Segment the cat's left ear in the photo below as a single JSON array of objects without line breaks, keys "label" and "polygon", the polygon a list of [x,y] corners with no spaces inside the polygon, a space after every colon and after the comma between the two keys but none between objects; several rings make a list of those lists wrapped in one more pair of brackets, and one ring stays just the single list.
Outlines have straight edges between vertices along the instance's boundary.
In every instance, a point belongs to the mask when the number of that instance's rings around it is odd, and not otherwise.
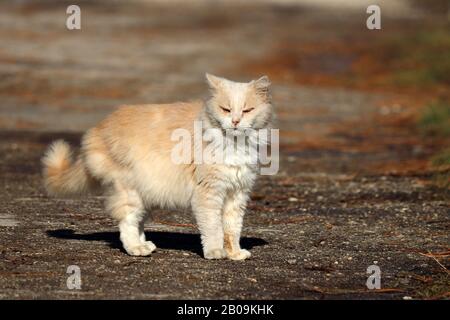
[{"label": "cat's left ear", "polygon": [[211,89],[215,90],[219,89],[220,86],[224,79],[213,75],[208,73],[206,73],[205,76],[208,84]]},{"label": "cat's left ear", "polygon": [[250,83],[255,89],[258,94],[264,95],[268,95],[271,83],[268,76],[265,75],[256,80],[251,81]]}]

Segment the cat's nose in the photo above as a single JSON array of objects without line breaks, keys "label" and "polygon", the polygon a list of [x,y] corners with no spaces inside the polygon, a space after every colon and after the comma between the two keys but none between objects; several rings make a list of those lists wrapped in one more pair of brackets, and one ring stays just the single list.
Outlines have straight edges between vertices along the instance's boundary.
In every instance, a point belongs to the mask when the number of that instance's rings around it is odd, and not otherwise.
[{"label": "cat's nose", "polygon": [[240,120],[241,119],[232,119],[232,123],[235,127],[236,126],[239,124]]}]

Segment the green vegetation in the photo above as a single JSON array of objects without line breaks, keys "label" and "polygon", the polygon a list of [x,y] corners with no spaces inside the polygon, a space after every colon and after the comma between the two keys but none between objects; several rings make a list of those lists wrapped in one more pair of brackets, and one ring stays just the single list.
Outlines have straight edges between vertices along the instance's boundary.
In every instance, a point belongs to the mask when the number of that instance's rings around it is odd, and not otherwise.
[{"label": "green vegetation", "polygon": [[[423,133],[428,136],[439,137],[450,139],[450,103],[442,102],[438,102],[429,105],[425,110],[422,115],[419,122],[419,126]],[[436,170],[435,180],[438,185],[446,188],[450,188],[450,147],[448,147],[436,154],[432,159],[432,164]]]},{"label": "green vegetation", "polygon": [[423,133],[430,136],[441,136],[450,137],[450,103],[440,101],[429,105],[422,114],[419,125]]},{"label": "green vegetation", "polygon": [[393,85],[409,87],[424,92],[434,92],[439,95],[440,99],[426,106],[418,122],[419,128],[423,135],[443,142],[444,147],[431,160],[436,173],[435,180],[438,185],[446,188],[450,188],[450,96],[449,92],[450,80],[450,28],[444,27],[425,28],[421,31],[401,37],[395,36],[388,40],[388,66],[392,73],[390,78]]},{"label": "green vegetation", "polygon": [[446,85],[450,85],[450,30],[447,28],[439,29],[426,30],[398,39],[391,39],[390,47],[393,54],[391,64],[394,70],[392,80],[395,84],[409,86],[428,86],[440,84]]}]

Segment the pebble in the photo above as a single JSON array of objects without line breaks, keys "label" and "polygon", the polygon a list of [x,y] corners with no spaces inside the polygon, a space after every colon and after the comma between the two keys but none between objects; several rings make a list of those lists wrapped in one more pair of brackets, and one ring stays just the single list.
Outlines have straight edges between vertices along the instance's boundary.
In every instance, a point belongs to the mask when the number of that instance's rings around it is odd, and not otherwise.
[{"label": "pebble", "polygon": [[298,199],[294,197],[290,197],[288,200],[288,201],[293,202],[297,202],[298,200]]},{"label": "pebble", "polygon": [[297,260],[295,259],[290,259],[286,261],[289,262],[287,263],[292,265],[297,263]]}]

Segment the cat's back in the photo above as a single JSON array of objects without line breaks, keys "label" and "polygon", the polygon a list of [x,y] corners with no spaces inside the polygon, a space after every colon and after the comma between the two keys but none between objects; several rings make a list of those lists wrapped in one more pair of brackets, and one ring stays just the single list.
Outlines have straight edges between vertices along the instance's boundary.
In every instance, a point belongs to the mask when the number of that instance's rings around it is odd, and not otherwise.
[{"label": "cat's back", "polygon": [[174,143],[171,139],[172,134],[175,129],[183,128],[192,133],[194,121],[197,119],[202,107],[202,102],[180,103],[166,104],[130,105],[120,107],[101,122],[95,127],[88,131],[84,138],[84,147],[87,152],[101,150],[107,153],[113,158],[122,163],[129,162],[133,162],[146,157],[166,156],[170,154]]},{"label": "cat's back", "polygon": [[96,127],[100,130],[104,130],[119,131],[123,133],[128,133],[141,130],[156,130],[164,128],[168,129],[183,128],[191,127],[193,122],[197,119],[202,107],[202,102],[196,101],[187,103],[180,102],[168,104],[154,104],[132,105],[127,105],[119,107],[116,111],[111,114]]}]

